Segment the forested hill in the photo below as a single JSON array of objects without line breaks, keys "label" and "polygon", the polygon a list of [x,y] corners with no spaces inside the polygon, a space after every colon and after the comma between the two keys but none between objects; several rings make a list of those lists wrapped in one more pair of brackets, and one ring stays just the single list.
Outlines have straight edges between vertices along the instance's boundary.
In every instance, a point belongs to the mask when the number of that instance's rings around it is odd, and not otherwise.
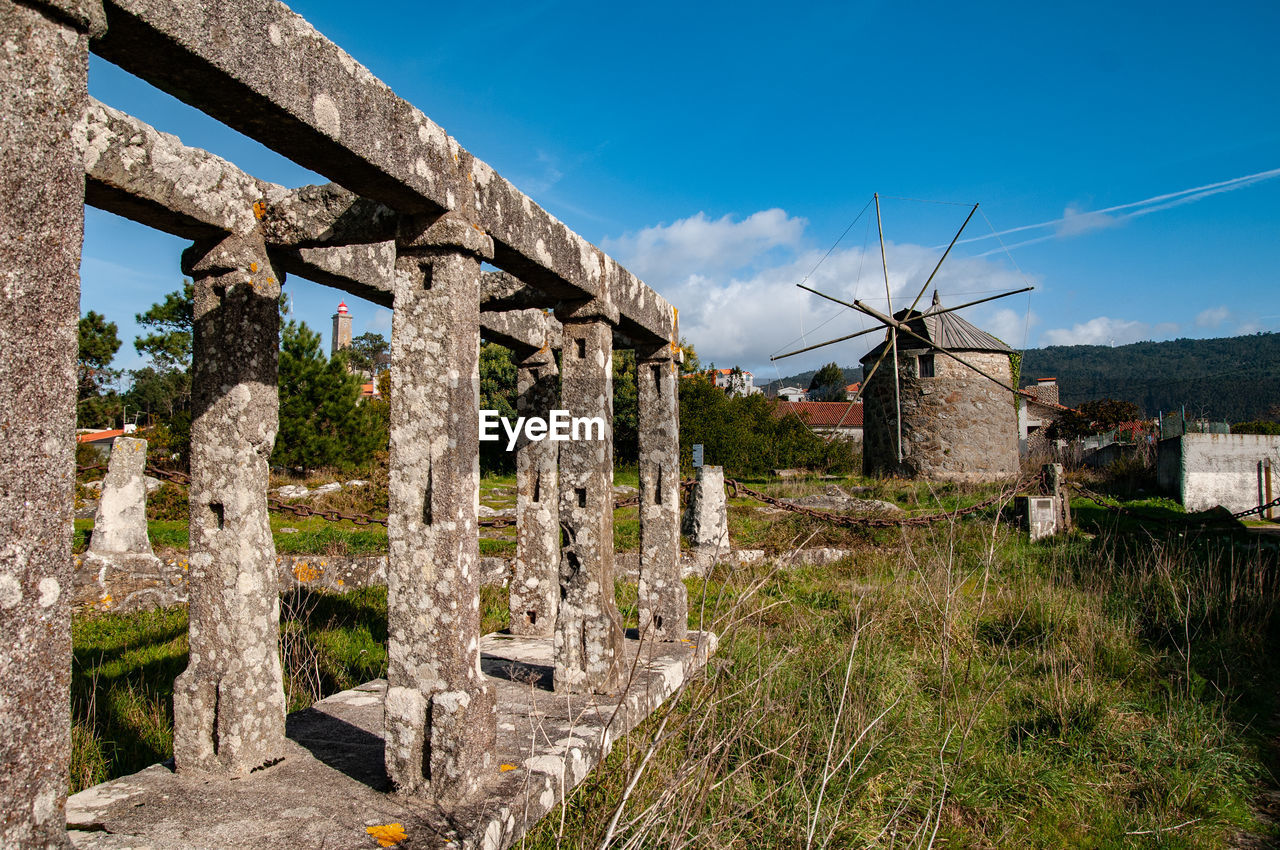
[{"label": "forested hill", "polygon": [[[1164,342],[1144,342],[1114,347],[1082,345],[1025,350],[1021,371],[1021,385],[1030,386],[1040,377],[1057,377],[1061,403],[1071,406],[1098,398],[1114,398],[1136,402],[1149,416],[1185,408],[1188,415],[1235,422],[1264,418],[1274,406],[1280,406],[1280,333],[1261,333],[1248,336],[1212,339],[1180,339]],[[763,385],[767,392],[786,385],[806,387],[815,372],[809,371]],[[860,379],[860,368],[844,367],[849,383]]]},{"label": "forested hill", "polygon": [[1280,333],[1261,333],[1248,336],[1212,339],[1180,339],[1163,342],[1143,342],[1120,346],[1055,346],[1025,351],[1020,380],[1025,387],[1041,377],[1058,377],[1061,403],[1071,406],[1087,400],[1110,397],[1134,402],[1151,415],[1186,408],[1187,414],[1234,422],[1262,418],[1274,405],[1280,405]]}]

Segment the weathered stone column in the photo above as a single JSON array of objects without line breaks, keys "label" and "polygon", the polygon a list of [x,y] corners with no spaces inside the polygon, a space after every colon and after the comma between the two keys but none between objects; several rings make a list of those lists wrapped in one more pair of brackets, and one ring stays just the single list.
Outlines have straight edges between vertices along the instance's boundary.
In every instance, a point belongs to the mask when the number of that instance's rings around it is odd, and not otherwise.
[{"label": "weathered stone column", "polygon": [[496,723],[494,693],[480,671],[478,512],[479,480],[478,431],[479,385],[478,365],[480,260],[492,257],[492,239],[457,217],[406,221],[397,242],[391,356],[391,429],[388,591],[389,666],[385,716],[386,764],[389,776],[402,793],[429,791],[438,801],[456,801],[471,792],[493,770]]},{"label": "weathered stone column", "polygon": [[[546,438],[531,441],[523,430],[517,444],[517,550],[509,594],[510,630],[514,635],[549,636],[554,634],[559,594],[560,530],[559,524],[558,455],[560,443]],[[548,419],[560,402],[559,375],[552,349],[548,346],[522,359],[517,366],[517,409],[520,416]]]},{"label": "weathered stone column", "polygon": [[72,126],[86,107],[89,16],[79,5],[0,2],[0,192],[0,470],[0,647],[0,846],[8,848],[67,847],[64,812],[70,745],[70,660],[71,539],[80,253],[83,239],[84,164],[72,143]]},{"label": "weathered stone column", "polygon": [[612,326],[618,317],[608,304],[591,303],[558,313],[563,326],[562,405],[571,417],[598,418],[604,421],[603,439],[586,439],[587,434],[560,443],[560,521],[569,538],[560,555],[560,603],[557,615],[554,648],[554,680],[556,691],[575,693],[608,693],[620,687],[623,631],[615,599],[614,566],[612,467]]},{"label": "weathered stone column", "polygon": [[174,752],[177,769],[237,777],[283,757],[285,708],[278,648],[279,609],[274,550],[266,498],[269,464],[278,425],[278,367],[280,275],[271,267],[260,234],[245,234],[193,246],[183,254],[183,269],[195,281],[192,374],[193,421],[191,426],[189,664],[174,684]]},{"label": "weathered stone column", "polygon": [[145,477],[147,440],[117,437],[112,445],[107,473],[101,484],[100,498],[88,551],[96,555],[130,555],[153,556],[146,523],[146,490]]},{"label": "weathered stone column", "polygon": [[687,634],[687,590],[683,583],[680,560],[678,364],[671,346],[665,345],[656,351],[637,351],[637,366],[639,433],[640,548],[639,600],[639,631],[642,637],[671,641],[683,640]]},{"label": "weathered stone column", "polygon": [[727,509],[723,468],[716,466],[702,466],[697,469],[697,480],[683,521],[684,531],[693,547],[697,572],[705,576],[721,555],[729,553],[731,549],[727,526]]}]

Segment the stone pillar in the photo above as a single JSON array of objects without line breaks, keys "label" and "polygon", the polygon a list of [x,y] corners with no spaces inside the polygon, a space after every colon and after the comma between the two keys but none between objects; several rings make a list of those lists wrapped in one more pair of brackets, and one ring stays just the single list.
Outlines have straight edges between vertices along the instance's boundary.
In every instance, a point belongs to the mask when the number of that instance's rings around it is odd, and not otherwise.
[{"label": "stone pillar", "polygon": [[0,647],[0,846],[8,848],[67,847],[64,811],[70,755],[70,662],[71,534],[73,507],[77,337],[79,310],[79,269],[83,230],[84,166],[72,142],[72,126],[87,105],[88,17],[62,4],[0,2],[0,166],[0,398]]},{"label": "stone pillar", "polygon": [[[517,635],[550,636],[554,634],[559,593],[560,531],[559,521],[558,454],[560,443],[548,439],[530,440],[522,430],[517,447],[517,549],[509,596],[510,632]],[[559,375],[552,348],[546,347],[520,360],[517,376],[517,411],[520,416],[548,419],[560,402]]]},{"label": "stone pillar", "polygon": [[615,599],[614,570],[612,463],[612,324],[618,317],[609,305],[593,303],[557,314],[564,324],[562,338],[562,405],[571,417],[600,418],[605,424],[603,439],[573,439],[560,443],[560,521],[567,537],[560,562],[560,598],[554,645],[554,683],[557,691],[572,693],[609,693],[620,687],[623,630]]},{"label": "stone pillar", "polygon": [[238,777],[283,757],[285,708],[278,647],[279,609],[274,546],[267,507],[269,461],[278,425],[278,368],[280,276],[271,266],[260,234],[246,234],[194,245],[183,254],[183,268],[194,281],[190,513],[189,667],[174,682],[174,752],[177,769]]},{"label": "stone pillar", "polygon": [[131,555],[154,556],[147,532],[145,475],[147,444],[145,440],[119,437],[113,442],[106,476],[101,483],[101,491],[88,551],[95,555]]},{"label": "stone pillar", "polygon": [[494,770],[496,722],[494,693],[480,671],[478,512],[479,482],[478,435],[479,383],[478,363],[480,260],[492,257],[492,239],[457,217],[447,216],[438,220],[407,220],[397,241],[391,350],[391,417],[388,594],[389,665],[385,717],[386,765],[389,776],[402,793],[430,792],[438,801],[457,801],[475,789]]},{"label": "stone pillar", "polygon": [[700,574],[705,574],[720,556],[731,551],[727,527],[727,512],[723,468],[716,466],[702,466],[697,469],[697,480],[684,521],[684,533],[689,536]]},{"label": "stone pillar", "polygon": [[665,345],[655,353],[637,351],[637,367],[639,431],[640,552],[639,597],[639,631],[642,637],[671,641],[683,640],[687,633],[687,591],[683,583],[680,560],[678,363],[670,346]]}]

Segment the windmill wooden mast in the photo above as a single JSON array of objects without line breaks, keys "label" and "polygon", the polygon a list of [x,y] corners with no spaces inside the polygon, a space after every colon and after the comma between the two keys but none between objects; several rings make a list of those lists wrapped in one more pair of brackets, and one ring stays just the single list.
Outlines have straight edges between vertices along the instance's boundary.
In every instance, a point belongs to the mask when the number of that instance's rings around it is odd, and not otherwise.
[{"label": "windmill wooden mast", "polygon": [[[874,332],[886,330],[888,343],[864,378],[851,403],[858,401],[887,356],[892,354],[894,371],[895,451],[898,463],[903,462],[901,388],[901,377],[899,373],[898,336],[900,332],[935,351],[953,360],[1006,390],[1018,395],[1018,390],[961,357],[938,342],[915,332],[908,324],[915,314],[917,307],[945,261],[979,208],[979,204],[975,203],[962,224],[904,314],[905,321],[898,320],[894,315],[887,263],[879,196],[877,191],[874,196],[888,313],[882,313],[856,299],[851,303],[819,291],[802,283],[797,285],[801,288],[825,299],[857,311],[875,320],[879,324],[874,327],[771,357],[774,361]],[[939,316],[973,306],[1031,290],[1035,287],[1027,286],[1019,289],[971,301],[954,307],[932,310],[930,315]]]}]

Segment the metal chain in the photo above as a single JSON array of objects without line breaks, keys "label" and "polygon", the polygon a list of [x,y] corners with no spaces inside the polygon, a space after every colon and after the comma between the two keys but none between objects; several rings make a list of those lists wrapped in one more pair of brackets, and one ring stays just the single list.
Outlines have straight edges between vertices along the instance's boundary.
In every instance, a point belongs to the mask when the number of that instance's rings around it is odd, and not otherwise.
[{"label": "metal chain", "polygon": [[[1116,513],[1160,524],[1202,527],[1225,522],[1227,518],[1207,520],[1199,520],[1188,517],[1184,518],[1178,517],[1173,518],[1157,517],[1140,513],[1129,508],[1106,501],[1106,497],[1076,482],[1069,482],[1069,486],[1073,487],[1084,497],[1104,508]],[[1230,519],[1238,519],[1265,511],[1271,508],[1280,506],[1280,496],[1271,502],[1231,514]]]},{"label": "metal chain", "polygon": [[847,528],[861,526],[879,528],[906,526],[925,526],[942,520],[955,519],[976,512],[1013,496],[1022,488],[1017,485],[981,502],[953,512],[944,512],[898,518],[856,517],[798,506],[749,488],[733,479],[726,479],[726,485],[735,497],[742,493],[758,500],[790,512],[797,513]]}]

